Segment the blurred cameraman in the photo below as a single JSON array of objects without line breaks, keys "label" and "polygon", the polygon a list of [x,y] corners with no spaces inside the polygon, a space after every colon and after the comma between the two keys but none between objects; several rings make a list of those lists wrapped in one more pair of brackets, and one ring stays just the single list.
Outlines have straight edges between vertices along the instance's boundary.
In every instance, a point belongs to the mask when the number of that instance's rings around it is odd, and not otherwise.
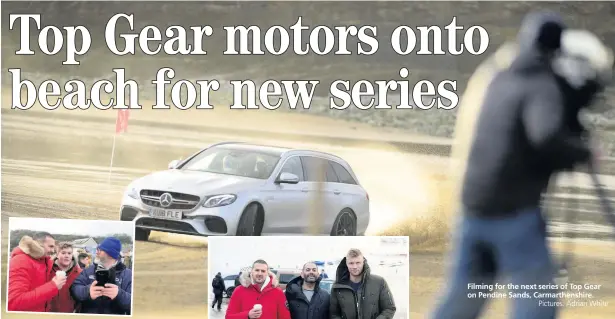
[{"label": "blurred cameraman", "polygon": [[[504,276],[515,285],[548,285],[553,282],[554,266],[547,246],[546,227],[540,206],[541,197],[554,173],[573,169],[576,165],[595,160],[594,152],[583,138],[583,129],[578,119],[579,111],[591,104],[592,100],[604,86],[613,66],[612,53],[591,33],[568,29],[556,14],[540,12],[529,14],[523,22],[518,38],[518,52],[510,67],[498,73],[488,87],[479,116],[462,186],[462,212],[453,255],[451,279],[444,299],[435,312],[435,319],[460,318],[478,318],[491,291],[470,289],[468,284],[486,284],[479,287],[490,287],[497,276]],[[524,319],[555,318],[557,313],[555,294],[533,299],[535,290],[523,290],[530,294],[530,299],[514,298],[513,318]],[[556,293],[556,289],[541,291],[541,293]],[[468,298],[469,293],[476,293],[479,298]]]}]

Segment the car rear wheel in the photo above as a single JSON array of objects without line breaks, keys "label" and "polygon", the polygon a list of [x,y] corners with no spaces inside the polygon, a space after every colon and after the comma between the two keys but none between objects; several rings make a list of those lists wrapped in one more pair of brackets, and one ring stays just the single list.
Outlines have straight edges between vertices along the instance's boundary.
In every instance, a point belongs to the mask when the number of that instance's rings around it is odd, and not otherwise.
[{"label": "car rear wheel", "polygon": [[135,231],[135,240],[138,241],[148,241],[150,234],[151,231],[146,229],[138,228],[136,228]]},{"label": "car rear wheel", "polygon": [[357,232],[357,223],[356,218],[351,210],[345,209],[340,212],[335,221],[333,225],[332,230],[330,236],[356,236]]},{"label": "car rear wheel", "polygon": [[247,206],[242,215],[238,224],[236,236],[260,236],[261,234],[263,223],[262,216],[259,212],[259,206],[254,203]]}]

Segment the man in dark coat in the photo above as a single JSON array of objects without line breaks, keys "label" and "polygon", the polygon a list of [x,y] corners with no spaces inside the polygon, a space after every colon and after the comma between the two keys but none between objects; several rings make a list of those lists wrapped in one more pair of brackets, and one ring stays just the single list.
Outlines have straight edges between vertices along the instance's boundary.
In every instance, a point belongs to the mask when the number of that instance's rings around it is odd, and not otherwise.
[{"label": "man in dark coat", "polygon": [[369,265],[360,250],[356,249],[351,249],[337,267],[335,283],[332,286],[331,294],[330,315],[331,319],[392,319],[396,311],[396,306],[392,295],[385,279],[380,276],[371,273]]},{"label": "man in dark coat", "polygon": [[329,293],[319,287],[320,282],[322,278],[318,274],[318,268],[314,262],[309,262],[304,265],[300,276],[293,279],[287,284],[285,293],[289,306],[291,319],[329,319],[330,297]]},{"label": "man in dark coat", "polygon": [[[536,12],[528,15],[522,25],[517,39],[518,51],[510,66],[497,73],[488,86],[480,111],[462,185],[461,217],[452,260],[453,265],[448,288],[433,317],[437,319],[471,319],[479,317],[497,278],[501,277],[522,288],[515,291],[518,295],[526,293],[533,297],[528,299],[516,298],[511,318],[535,319],[557,318],[557,286],[553,285],[554,265],[548,249],[546,225],[540,205],[542,196],[552,176],[557,173],[594,160],[593,151],[584,140],[577,121],[579,109],[586,106],[597,92],[597,88],[569,85],[576,83],[578,78],[595,72],[581,72],[575,76],[566,76],[571,71],[580,69],[580,53],[592,52],[592,48],[578,38],[572,39],[561,18],[554,13]],[[567,64],[561,57],[567,50],[574,65],[558,68],[558,61]]]},{"label": "man in dark coat", "polygon": [[215,277],[212,281],[212,285],[214,296],[215,297],[211,306],[212,310],[217,303],[217,309],[221,311],[221,307],[223,299],[223,294],[225,290],[226,289],[225,284],[220,272],[218,272]]},{"label": "man in dark coat", "polygon": [[[81,272],[71,287],[72,294],[76,300],[81,306],[81,313],[98,314],[130,315],[132,302],[132,270],[128,268],[120,261],[121,247],[121,243],[118,239],[111,237],[106,237],[97,248],[96,256],[98,260]],[[96,271],[109,272],[109,282],[103,286],[97,286],[96,275]]]}]

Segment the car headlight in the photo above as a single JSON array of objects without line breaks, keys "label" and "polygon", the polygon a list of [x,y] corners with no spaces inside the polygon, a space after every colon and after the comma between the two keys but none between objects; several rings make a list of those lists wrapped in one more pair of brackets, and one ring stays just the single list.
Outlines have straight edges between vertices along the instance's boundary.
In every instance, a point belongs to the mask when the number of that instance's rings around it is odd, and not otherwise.
[{"label": "car headlight", "polygon": [[215,195],[210,197],[206,199],[202,206],[208,208],[210,208],[224,206],[232,204],[236,199],[236,195],[230,194],[225,194],[221,195]]},{"label": "car headlight", "polygon": [[126,195],[134,199],[138,199],[139,197],[138,190],[134,187],[129,187],[127,190]]}]

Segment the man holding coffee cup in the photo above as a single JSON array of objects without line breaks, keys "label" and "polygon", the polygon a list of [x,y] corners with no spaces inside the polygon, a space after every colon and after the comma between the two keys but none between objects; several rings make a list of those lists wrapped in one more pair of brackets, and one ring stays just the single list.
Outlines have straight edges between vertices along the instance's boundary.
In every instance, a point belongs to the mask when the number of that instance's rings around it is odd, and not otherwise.
[{"label": "man holding coffee cup", "polygon": [[70,287],[82,271],[82,270],[74,256],[72,243],[65,242],[58,245],[58,252],[52,268],[56,275],[56,277],[62,277],[66,278],[66,284],[62,287],[57,295],[51,300],[51,312],[71,313],[75,312],[77,304],[70,291]]},{"label": "man holding coffee cup", "polygon": [[290,319],[290,314],[285,296],[283,292],[279,287],[279,283],[275,274],[270,271],[267,263],[263,260],[258,260],[253,263],[251,271],[244,272],[240,278],[241,285],[236,287],[230,299],[226,314],[226,319]]},{"label": "man holding coffee cup", "polygon": [[66,284],[66,277],[53,275],[52,268],[53,263],[50,257],[55,252],[55,240],[53,236],[46,232],[39,232],[31,236],[23,236],[18,245],[12,252],[9,264],[7,300],[7,311],[47,312],[50,311],[50,302]]}]

